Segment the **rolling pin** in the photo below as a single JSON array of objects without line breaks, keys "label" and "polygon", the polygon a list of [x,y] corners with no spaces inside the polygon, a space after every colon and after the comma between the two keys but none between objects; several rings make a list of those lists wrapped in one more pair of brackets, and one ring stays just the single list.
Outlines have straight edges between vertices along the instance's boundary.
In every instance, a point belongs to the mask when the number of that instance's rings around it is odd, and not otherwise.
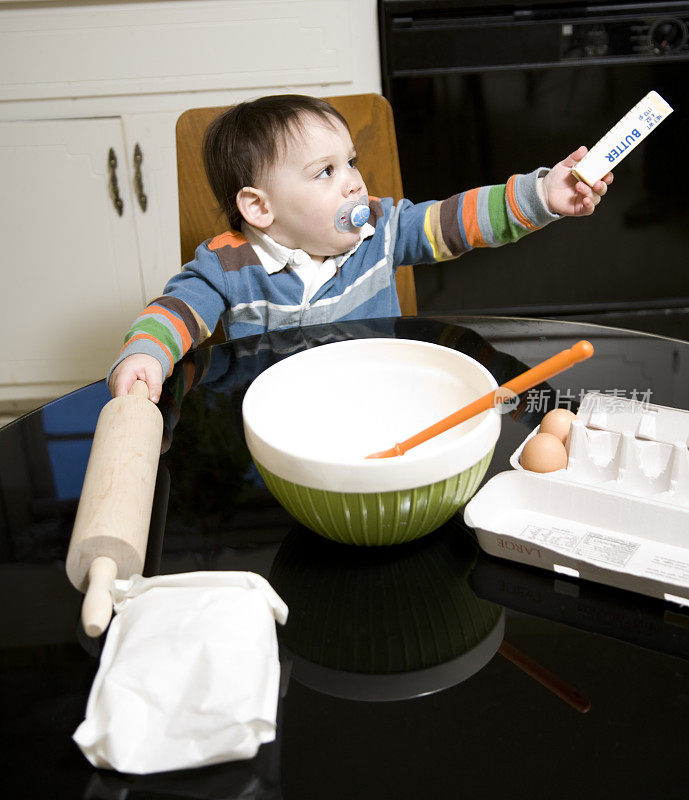
[{"label": "rolling pin", "polygon": [[71,583],[85,595],[81,617],[85,632],[92,637],[100,636],[107,627],[112,615],[112,589],[114,580],[141,573],[144,565],[163,428],[162,416],[156,405],[149,400],[147,384],[137,379],[127,395],[114,398],[103,407],[98,419],[66,560],[66,572]]}]

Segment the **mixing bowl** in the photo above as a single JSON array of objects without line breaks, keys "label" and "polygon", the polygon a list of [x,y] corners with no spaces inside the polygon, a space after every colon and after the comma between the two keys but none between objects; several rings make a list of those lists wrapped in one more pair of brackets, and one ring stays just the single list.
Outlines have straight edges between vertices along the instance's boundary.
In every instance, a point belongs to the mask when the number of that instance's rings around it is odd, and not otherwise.
[{"label": "mixing bowl", "polygon": [[498,386],[491,373],[471,357],[442,346],[419,341],[380,338],[338,342],[302,351],[268,368],[250,385],[243,402],[244,430],[249,451],[269,490],[295,518],[317,533],[339,542],[361,545],[387,545],[410,541],[433,531],[449,519],[474,494],[489,465],[500,430],[500,416],[494,407],[396,458],[366,460],[366,456],[396,444]]}]

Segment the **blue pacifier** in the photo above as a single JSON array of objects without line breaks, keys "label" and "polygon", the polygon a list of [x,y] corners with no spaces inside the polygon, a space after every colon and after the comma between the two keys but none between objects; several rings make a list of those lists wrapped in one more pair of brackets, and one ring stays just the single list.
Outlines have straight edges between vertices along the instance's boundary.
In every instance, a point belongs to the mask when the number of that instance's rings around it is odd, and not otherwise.
[{"label": "blue pacifier", "polygon": [[360,228],[368,221],[370,214],[370,209],[368,205],[368,198],[364,196],[357,200],[349,201],[343,204],[338,210],[335,217],[335,227],[341,232],[352,232]]}]

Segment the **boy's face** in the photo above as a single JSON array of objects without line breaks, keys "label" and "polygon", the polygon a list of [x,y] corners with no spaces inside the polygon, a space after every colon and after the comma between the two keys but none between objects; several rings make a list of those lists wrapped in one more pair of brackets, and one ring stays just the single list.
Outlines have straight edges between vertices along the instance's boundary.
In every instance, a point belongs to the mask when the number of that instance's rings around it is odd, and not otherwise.
[{"label": "boy's face", "polygon": [[301,249],[315,257],[338,255],[353,247],[360,239],[360,230],[343,233],[335,227],[336,213],[343,203],[367,195],[367,189],[356,165],[356,153],[349,133],[339,120],[333,118],[331,124],[317,117],[304,118],[304,131],[286,139],[282,153],[275,164],[268,170],[262,183],[273,220],[264,230],[276,241],[291,249]]}]

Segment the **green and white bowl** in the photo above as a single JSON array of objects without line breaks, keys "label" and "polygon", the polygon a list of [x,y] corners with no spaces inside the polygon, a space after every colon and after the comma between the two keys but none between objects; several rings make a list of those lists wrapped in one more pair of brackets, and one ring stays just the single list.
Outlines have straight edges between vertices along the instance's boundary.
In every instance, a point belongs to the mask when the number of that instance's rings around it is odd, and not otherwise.
[{"label": "green and white bowl", "polygon": [[410,541],[433,531],[455,514],[474,494],[489,465],[500,430],[500,416],[494,407],[396,458],[366,460],[369,453],[386,450],[498,386],[490,372],[475,360],[452,349],[420,341],[381,338],[345,341],[316,347],[286,358],[263,372],[250,386],[243,401],[244,428],[249,451],[269,490],[295,518],[317,533],[339,542],[361,545],[387,545]]}]

